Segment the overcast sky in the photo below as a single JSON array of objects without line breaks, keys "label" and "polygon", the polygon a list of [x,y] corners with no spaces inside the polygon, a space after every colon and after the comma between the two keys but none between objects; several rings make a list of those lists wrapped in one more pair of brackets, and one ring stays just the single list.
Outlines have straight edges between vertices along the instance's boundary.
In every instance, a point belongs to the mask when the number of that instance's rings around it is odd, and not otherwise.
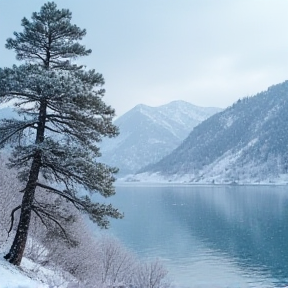
[{"label": "overcast sky", "polygon": [[[72,13],[72,22],[82,28],[86,28],[87,34],[82,43],[93,51],[90,56],[82,58],[80,62],[103,74],[106,82],[105,87],[107,91],[104,100],[115,108],[117,115],[121,115],[140,103],[155,106],[162,105],[174,100],[184,100],[199,106],[214,106],[224,108],[231,105],[240,98],[253,95],[264,90],[270,86],[285,81],[288,77],[288,0],[80,0],[55,0],[59,8],[69,8]],[[13,31],[22,32],[21,20],[24,16],[30,18],[33,11],[39,12],[44,0],[0,0],[0,67],[8,67],[17,62],[13,51],[5,49],[6,38],[13,36]]]}]

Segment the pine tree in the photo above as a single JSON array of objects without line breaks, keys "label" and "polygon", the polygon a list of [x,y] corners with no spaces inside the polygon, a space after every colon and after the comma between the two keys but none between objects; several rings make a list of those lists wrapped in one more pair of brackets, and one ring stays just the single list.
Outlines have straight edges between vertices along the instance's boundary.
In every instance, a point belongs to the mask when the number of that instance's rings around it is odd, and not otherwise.
[{"label": "pine tree", "polygon": [[105,92],[101,86],[105,83],[102,75],[71,62],[79,57],[88,55],[92,52],[78,43],[87,32],[71,24],[71,12],[66,9],[58,10],[54,2],[45,3],[39,13],[33,12],[31,21],[22,19],[23,33],[14,33],[14,37],[7,40],[6,48],[14,50],[17,56],[24,64],[10,68],[0,69],[0,103],[14,99],[16,112],[20,115],[20,119],[5,119],[0,122],[0,145],[13,144],[13,152],[10,160],[9,167],[18,169],[18,177],[23,185],[23,202],[10,213],[13,221],[16,210],[20,210],[20,217],[14,240],[9,252],[4,258],[14,265],[20,265],[25,247],[32,212],[39,217],[43,224],[48,220],[53,222],[63,230],[58,218],[50,212],[49,206],[34,200],[38,190],[43,189],[48,193],[56,194],[71,203],[79,210],[88,214],[90,219],[102,227],[107,227],[109,223],[108,217],[118,218],[123,215],[110,205],[91,202],[90,194],[98,193],[105,197],[109,197],[115,193],[113,186],[115,169],[97,161],[101,154],[96,144],[104,137],[115,137],[118,133],[118,129],[111,122],[115,114],[114,110],[103,102],[102,98]]}]

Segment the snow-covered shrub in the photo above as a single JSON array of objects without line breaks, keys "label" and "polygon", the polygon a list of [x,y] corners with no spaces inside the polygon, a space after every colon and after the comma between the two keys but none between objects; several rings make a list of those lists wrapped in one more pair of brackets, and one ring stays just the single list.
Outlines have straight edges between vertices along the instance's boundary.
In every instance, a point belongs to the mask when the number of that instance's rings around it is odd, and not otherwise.
[{"label": "snow-covered shrub", "polygon": [[112,285],[116,283],[130,284],[137,264],[136,258],[134,254],[126,249],[118,240],[110,236],[104,236],[99,238],[97,242],[98,257],[98,269],[97,274],[101,275],[101,282]]},{"label": "snow-covered shrub", "polygon": [[140,263],[136,269],[133,275],[133,288],[167,288],[171,287],[171,283],[167,278],[168,271],[164,268],[163,264],[158,260],[153,261],[145,263]]}]

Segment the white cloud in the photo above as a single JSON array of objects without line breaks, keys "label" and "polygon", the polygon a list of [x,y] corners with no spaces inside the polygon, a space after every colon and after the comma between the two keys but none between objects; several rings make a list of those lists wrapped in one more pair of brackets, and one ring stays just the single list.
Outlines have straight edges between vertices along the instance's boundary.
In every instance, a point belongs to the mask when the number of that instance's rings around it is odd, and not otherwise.
[{"label": "white cloud", "polygon": [[[283,81],[287,78],[288,56],[287,18],[288,1],[278,0],[197,0],[193,1],[187,0],[150,0],[92,1],[86,0],[69,2],[62,0],[56,0],[59,8],[68,8],[73,12],[72,21],[87,30],[87,35],[82,42],[93,51],[92,55],[82,60],[89,67],[103,73],[106,83],[106,101],[116,108],[117,114],[121,114],[139,103],[151,105],[160,105],[176,99],[183,99],[197,105],[227,107],[239,98],[265,90],[269,86]],[[3,49],[6,38],[13,35],[13,31],[21,31],[20,20],[25,16],[30,18],[32,11],[39,11],[42,1],[15,1],[0,1],[0,10],[2,14],[0,18],[0,50],[1,54],[0,67],[11,65],[16,62],[13,52]]]}]

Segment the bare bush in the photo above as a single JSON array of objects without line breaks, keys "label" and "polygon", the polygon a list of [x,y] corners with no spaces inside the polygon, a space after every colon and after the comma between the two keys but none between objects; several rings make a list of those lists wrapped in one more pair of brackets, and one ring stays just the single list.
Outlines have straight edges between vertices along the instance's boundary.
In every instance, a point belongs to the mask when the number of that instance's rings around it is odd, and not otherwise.
[{"label": "bare bush", "polygon": [[145,263],[140,263],[136,269],[135,268],[135,272],[133,276],[133,288],[167,288],[171,287],[171,283],[170,282],[166,277],[168,273],[168,272],[164,267],[162,263],[158,260],[153,261]]},{"label": "bare bush", "polygon": [[135,256],[122,245],[119,241],[112,237],[104,236],[99,239],[97,244],[99,252],[98,260],[100,260],[98,264],[98,272],[101,276],[101,282],[111,285],[118,283],[130,284],[136,267],[136,260]]}]

